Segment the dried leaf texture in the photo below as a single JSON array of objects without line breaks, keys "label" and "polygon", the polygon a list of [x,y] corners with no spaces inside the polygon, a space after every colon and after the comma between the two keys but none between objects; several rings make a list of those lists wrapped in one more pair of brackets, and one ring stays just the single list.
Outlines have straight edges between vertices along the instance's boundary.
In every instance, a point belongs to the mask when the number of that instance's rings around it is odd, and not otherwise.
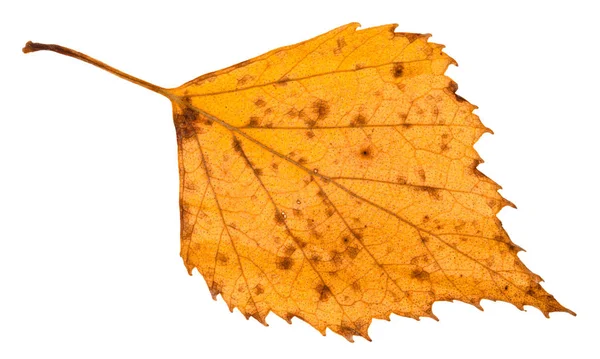
[{"label": "dried leaf texture", "polygon": [[496,215],[501,208],[513,205],[498,194],[499,186],[476,169],[482,160],[472,146],[487,129],[472,112],[476,107],[456,94],[457,84],[443,74],[454,60],[441,51],[444,46],[428,42],[428,35],[394,32],[395,25],[358,30],[354,22],[302,43],[278,49],[221,71],[207,74],[174,89],[165,89],[122,72],[79,52],[57,45],[27,43],[23,52],[50,50],[85,61],[171,99],[177,136],[180,174],[181,255],[190,274],[195,268],[203,275],[214,299],[220,294],[232,311],[236,307],[248,318],[253,317],[263,324],[270,311],[290,322],[297,316],[325,334],[327,327],[351,341],[355,335],[369,339],[368,328],[374,318],[389,319],[391,313],[412,318],[432,317],[433,302],[459,300],[479,307],[482,299],[507,301],[522,309],[525,304],[537,307],[547,316],[554,311],[572,312],[561,305],[539,285],[541,278],[527,269],[516,255],[521,249],[511,242]]},{"label": "dried leaf texture", "polygon": [[181,224],[181,255],[190,274],[195,267],[204,277],[214,298],[220,293],[229,306],[263,323],[270,311],[285,319],[301,318],[324,334],[327,327],[351,341],[355,334],[369,339],[367,330],[373,318],[389,319],[391,313],[413,318],[433,317],[432,304],[436,301],[460,300],[480,308],[481,299],[504,300],[522,309],[525,304],[537,307],[547,316],[552,311],[568,311],[540,286],[541,278],[527,269],[517,256],[520,248],[512,243],[495,214],[510,203],[498,194],[499,186],[476,169],[482,161],[472,146],[484,132],[490,132],[472,112],[476,107],[455,93],[458,85],[443,73],[454,60],[441,51],[444,46],[428,42],[428,35],[394,32],[395,25],[358,30],[355,22],[299,44],[281,48],[223,70],[204,75],[172,91],[177,100],[172,102],[179,149]]}]

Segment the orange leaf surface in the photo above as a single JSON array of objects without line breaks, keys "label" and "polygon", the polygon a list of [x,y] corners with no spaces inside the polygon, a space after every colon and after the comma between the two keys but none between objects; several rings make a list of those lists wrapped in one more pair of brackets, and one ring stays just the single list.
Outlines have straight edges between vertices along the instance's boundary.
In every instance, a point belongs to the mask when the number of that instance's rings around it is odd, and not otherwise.
[{"label": "orange leaf surface", "polygon": [[175,89],[164,89],[123,73],[85,55],[60,46],[28,43],[24,51],[50,50],[84,60],[168,97],[172,101],[179,153],[181,227],[181,256],[190,275],[195,267],[204,277],[215,300],[219,293],[229,306],[264,324],[270,311],[290,322],[294,316],[303,319],[324,334],[327,328],[351,340],[356,335],[369,339],[367,330],[373,318],[388,319],[391,313],[413,318],[432,317],[433,302],[459,300],[479,307],[482,299],[507,301],[522,309],[525,304],[537,307],[547,316],[552,311],[570,312],[540,286],[541,278],[527,269],[517,256],[520,248],[512,243],[495,214],[510,203],[498,193],[499,186],[476,169],[482,160],[472,146],[487,129],[472,112],[476,107],[455,93],[458,85],[443,74],[454,60],[441,51],[444,46],[428,42],[428,35],[394,32],[396,24],[359,30],[354,22],[302,43],[278,49],[231,67],[204,75]]}]

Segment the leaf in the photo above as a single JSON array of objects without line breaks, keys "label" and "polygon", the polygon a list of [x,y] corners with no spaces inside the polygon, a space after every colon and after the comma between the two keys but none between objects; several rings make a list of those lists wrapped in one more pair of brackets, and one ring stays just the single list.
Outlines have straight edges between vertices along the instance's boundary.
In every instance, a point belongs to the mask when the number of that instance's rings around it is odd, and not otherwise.
[{"label": "leaf", "polygon": [[482,160],[472,146],[487,129],[472,112],[476,107],[457,95],[457,84],[443,74],[454,60],[441,51],[444,46],[428,42],[429,35],[394,32],[395,24],[356,31],[359,25],[354,22],[302,43],[277,49],[256,58],[197,78],[175,89],[165,89],[128,75],[85,55],[58,45],[28,43],[23,52],[50,50],[83,60],[163,95],[172,101],[178,146],[180,179],[181,255],[190,275],[195,268],[203,275],[214,299],[220,294],[230,307],[265,324],[270,311],[291,323],[293,316],[303,319],[325,335],[327,327],[351,341],[356,334],[370,340],[367,331],[373,318],[388,319],[391,313],[413,318],[432,317],[433,302],[459,300],[480,308],[481,299],[502,300],[522,309],[526,304],[539,308],[546,317],[555,310],[576,314],[562,306],[540,286],[541,278],[527,269],[516,255],[521,249],[510,240],[496,216],[502,207],[514,205],[498,194],[499,186],[476,169]]}]

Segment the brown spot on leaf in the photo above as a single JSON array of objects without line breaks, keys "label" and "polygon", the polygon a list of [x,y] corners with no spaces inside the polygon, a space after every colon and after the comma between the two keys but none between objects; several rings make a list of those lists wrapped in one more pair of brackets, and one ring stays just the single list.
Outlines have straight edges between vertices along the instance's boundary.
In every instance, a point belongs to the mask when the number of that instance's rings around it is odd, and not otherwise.
[{"label": "brown spot on leaf", "polygon": [[423,169],[419,169],[418,171],[418,175],[422,182],[425,182],[426,180],[426,175],[424,170]]},{"label": "brown spot on leaf", "polygon": [[242,86],[244,85],[253,79],[253,76],[247,74],[237,80],[238,84],[238,86]]},{"label": "brown spot on leaf", "polygon": [[319,121],[324,119],[328,116],[330,109],[328,103],[322,100],[318,100],[314,102],[312,106],[313,112],[316,116],[316,121]]},{"label": "brown spot on leaf", "polygon": [[218,253],[217,258],[218,261],[223,264],[223,265],[227,263],[229,259],[228,256],[222,253]]},{"label": "brown spot on leaf", "polygon": [[363,159],[372,159],[373,157],[373,152],[371,146],[366,146],[368,147],[363,147],[360,151],[360,157]]},{"label": "brown spot on leaf", "polygon": [[284,249],[283,251],[284,255],[289,257],[290,256],[296,251],[296,247],[292,245],[287,245]]},{"label": "brown spot on leaf", "polygon": [[263,107],[267,104],[266,103],[265,101],[261,99],[257,99],[254,103],[257,107]]},{"label": "brown spot on leaf", "polygon": [[259,176],[263,174],[263,170],[259,168],[253,168],[253,170],[255,174],[255,175]]},{"label": "brown spot on leaf", "polygon": [[293,265],[294,261],[292,258],[288,257],[278,257],[277,260],[277,264],[276,262],[277,269],[285,270],[289,270]]},{"label": "brown spot on leaf", "polygon": [[233,149],[237,152],[239,153],[243,153],[242,146],[241,148],[241,143],[238,138],[234,137],[233,136],[232,145]]},{"label": "brown spot on leaf", "polygon": [[292,108],[285,114],[291,117],[298,117],[299,115],[299,111],[294,108]]},{"label": "brown spot on leaf", "polygon": [[351,259],[355,259],[360,251],[360,249],[356,247],[348,247],[346,250],[348,254],[348,255]]},{"label": "brown spot on leaf", "polygon": [[209,126],[212,126],[213,122],[214,121],[205,116],[201,116],[200,115],[199,120],[202,124]]},{"label": "brown spot on leaf", "polygon": [[281,78],[274,84],[277,86],[287,86],[287,83],[290,79],[286,76],[285,76]]},{"label": "brown spot on leaf", "polygon": [[295,242],[300,249],[301,247],[301,249],[306,247],[307,245],[308,244],[304,241],[298,238],[294,238]]},{"label": "brown spot on leaf", "polygon": [[455,82],[451,80],[448,86],[448,90],[453,93],[457,93],[456,92],[458,89],[458,84]]},{"label": "brown spot on leaf", "polygon": [[393,66],[391,71],[392,75],[394,78],[398,78],[402,76],[403,75],[404,67],[402,63],[398,62],[395,62]]},{"label": "brown spot on leaf", "polygon": [[343,37],[339,37],[341,38],[338,38],[336,42],[337,42],[337,46],[334,50],[334,54],[336,54],[336,55],[341,53],[344,46],[345,47],[347,45],[344,38]]},{"label": "brown spot on leaf", "polygon": [[314,127],[316,124],[316,120],[312,119],[308,119],[308,118],[304,120],[305,124],[310,128]]},{"label": "brown spot on leaf", "polygon": [[309,139],[313,138],[315,135],[313,131],[311,130],[307,131],[306,132],[306,137]]},{"label": "brown spot on leaf", "polygon": [[358,127],[366,124],[367,122],[367,120],[365,116],[361,114],[359,114],[355,116],[350,123],[350,126],[354,127]]},{"label": "brown spot on leaf", "polygon": [[178,139],[182,139],[189,138],[196,135],[196,131],[193,124],[197,119],[198,113],[194,110],[188,107],[186,107],[181,114],[174,113],[174,121],[176,128],[177,135]]},{"label": "brown spot on leaf", "polygon": [[198,117],[198,112],[195,110],[189,107],[186,107],[184,110],[182,115],[186,121],[191,122],[195,121]]},{"label": "brown spot on leaf", "polygon": [[423,34],[416,33],[398,32],[393,34],[396,37],[403,37],[407,38],[410,43],[414,42],[414,41],[423,36]]},{"label": "brown spot on leaf", "polygon": [[336,265],[338,266],[342,263],[343,259],[343,257],[342,253],[335,251],[331,251],[333,252],[330,252],[331,261]]},{"label": "brown spot on leaf", "polygon": [[430,274],[427,272],[419,268],[420,269],[416,269],[411,272],[411,277],[417,279],[421,281],[429,280]]},{"label": "brown spot on leaf", "polygon": [[315,289],[319,296],[319,301],[321,301],[323,302],[328,300],[332,293],[331,292],[330,288],[326,285],[322,284],[318,284]]},{"label": "brown spot on leaf", "polygon": [[417,190],[423,191],[428,193],[430,197],[431,198],[435,200],[440,200],[441,198],[441,191],[440,189],[429,186],[422,186],[420,187],[416,187]]},{"label": "brown spot on leaf", "polygon": [[249,127],[255,127],[259,125],[260,118],[256,116],[251,116],[249,119],[249,121],[246,126]]},{"label": "brown spot on leaf", "polygon": [[275,210],[275,217],[274,215],[275,222],[279,225],[283,225],[285,222],[286,217],[285,216],[284,212],[282,212]]},{"label": "brown spot on leaf", "polygon": [[216,301],[216,296],[220,294],[222,292],[222,288],[223,286],[222,282],[215,282],[214,279],[209,287],[209,290],[214,301],[215,299]]},{"label": "brown spot on leaf", "polygon": [[260,295],[264,293],[264,289],[262,285],[261,284],[257,284],[254,288],[254,291],[255,295]]}]

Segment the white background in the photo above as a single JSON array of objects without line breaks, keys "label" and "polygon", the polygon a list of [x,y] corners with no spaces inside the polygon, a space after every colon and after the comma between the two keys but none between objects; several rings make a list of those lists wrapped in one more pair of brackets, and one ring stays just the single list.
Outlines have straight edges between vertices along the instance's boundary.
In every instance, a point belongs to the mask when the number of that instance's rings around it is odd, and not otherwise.
[{"label": "white background", "polygon": [[[170,1],[129,3],[107,0],[95,3],[48,1],[3,2],[0,11],[0,358],[200,358],[207,357],[282,358],[451,358],[598,357],[599,207],[598,181],[599,103],[599,42],[598,11],[592,1],[532,2],[397,1],[347,1],[334,4],[323,0],[286,2]],[[545,279],[544,287],[578,316],[554,312],[548,320],[536,309],[528,307],[525,313],[506,303],[483,301],[484,312],[462,303],[436,303],[433,309],[441,321],[425,319],[419,322],[395,316],[388,322],[375,320],[370,329],[372,344],[358,337],[353,345],[331,332],[325,337],[297,318],[291,326],[271,314],[266,328],[254,320],[246,321],[239,312],[230,313],[221,299],[214,303],[201,276],[188,276],[179,256],[178,182],[175,134],[168,100],[89,65],[47,51],[26,55],[20,51],[27,40],[60,44],[82,51],[122,70],[164,87],[174,87],[195,77],[250,58],[280,46],[302,41],[354,20],[366,27],[399,22],[397,31],[432,33],[431,41],[446,44],[446,51],[461,64],[447,72],[460,86],[458,93],[481,108],[476,111],[496,135],[484,135],[476,147],[486,162],[478,168],[503,186],[502,194],[520,208],[505,208],[499,215],[513,241],[527,250],[519,255],[526,265]]]}]

